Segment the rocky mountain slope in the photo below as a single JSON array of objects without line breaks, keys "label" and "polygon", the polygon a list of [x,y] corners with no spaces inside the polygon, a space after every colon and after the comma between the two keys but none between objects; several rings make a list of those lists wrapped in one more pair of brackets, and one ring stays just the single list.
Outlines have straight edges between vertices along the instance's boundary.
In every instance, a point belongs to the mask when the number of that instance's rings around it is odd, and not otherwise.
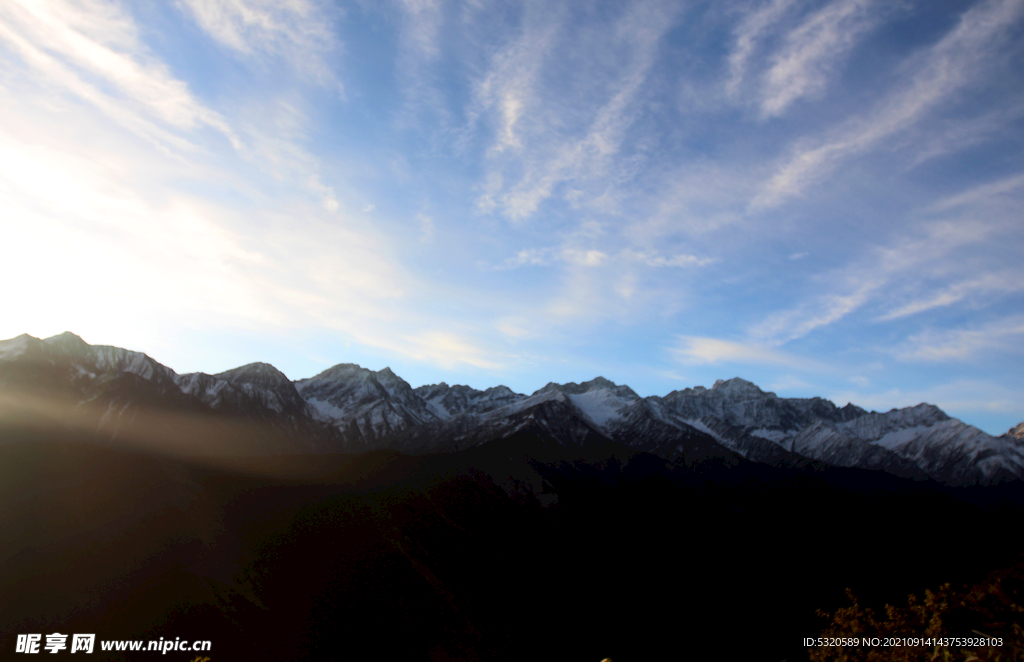
[{"label": "rocky mountain slope", "polygon": [[39,410],[64,424],[102,430],[114,438],[140,426],[159,427],[146,412],[171,410],[183,415],[245,422],[253,432],[241,434],[234,452],[355,452],[389,449],[415,454],[462,449],[503,439],[527,428],[564,447],[584,450],[611,443],[654,454],[670,462],[687,464],[713,458],[731,464],[740,458],[772,465],[797,467],[815,463],[880,470],[906,477],[935,479],[950,484],[978,484],[1020,478],[1024,473],[1024,424],[996,438],[924,404],[879,414],[849,404],[841,408],[822,398],[781,398],[742,379],[719,380],[710,389],[696,386],[662,396],[639,397],[633,390],[600,377],[580,384],[549,384],[528,396],[499,385],[485,390],[442,383],[414,388],[388,368],[376,372],[353,364],[339,364],[311,378],[292,381],[272,366],[259,362],[214,375],[199,373],[179,375],[144,354],[114,347],[89,345],[71,332],[42,340],[26,335],[0,342],[0,385],[22,412]]}]

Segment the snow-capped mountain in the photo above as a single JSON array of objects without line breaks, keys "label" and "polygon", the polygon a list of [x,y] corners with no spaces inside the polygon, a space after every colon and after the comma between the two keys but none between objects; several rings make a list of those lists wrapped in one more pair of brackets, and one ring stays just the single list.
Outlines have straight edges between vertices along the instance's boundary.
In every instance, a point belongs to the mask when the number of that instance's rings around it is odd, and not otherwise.
[{"label": "snow-capped mountain", "polygon": [[442,383],[414,388],[388,368],[376,372],[353,364],[339,364],[310,378],[293,381],[268,363],[254,363],[214,375],[199,373],[179,375],[142,353],[106,346],[90,346],[71,332],[43,340],[24,335],[0,343],[0,389],[41,394],[65,403],[61,415],[71,424],[89,424],[114,436],[142,410],[163,407],[191,413],[209,412],[254,422],[291,435],[293,449],[306,452],[357,452],[380,449],[417,453],[459,450],[528,432],[566,448],[582,449],[611,443],[654,454],[670,462],[689,464],[713,458],[733,465],[743,459],[779,466],[799,467],[811,463],[881,470],[906,477],[931,478],[952,484],[987,483],[1024,476],[1024,423],[995,438],[926,404],[882,413],[866,411],[849,403],[841,408],[822,398],[781,398],[739,378],[717,381],[710,389],[699,386],[659,396],[641,397],[630,388],[599,377],[580,384],[548,384],[529,396],[499,385],[485,390]]},{"label": "snow-capped mountain", "polygon": [[186,422],[204,425],[227,420],[258,424],[247,426],[243,434],[250,440],[252,450],[262,452],[300,451],[327,451],[339,446],[340,436],[335,429],[312,419],[310,406],[299,396],[294,384],[272,366],[258,362],[216,375],[197,373],[180,375],[143,353],[115,347],[90,345],[70,332],[42,340],[26,335],[0,342],[0,386],[13,395],[21,410],[34,409],[45,412],[50,423],[58,423],[66,428],[92,430],[113,439],[135,434],[153,441],[194,430]]},{"label": "snow-capped mountain", "polygon": [[514,392],[506,386],[497,386],[481,391],[465,385],[457,385],[450,387],[442,381],[440,384],[420,386],[413,391],[423,400],[439,420],[447,420],[465,414],[482,414],[521,401],[525,396]]},{"label": "snow-capped mountain", "polygon": [[174,375],[174,380],[183,393],[193,396],[213,409],[254,414],[270,411],[275,415],[289,417],[296,420],[310,417],[312,413],[310,406],[299,394],[295,386],[283,373],[267,363],[253,363],[214,375],[202,373],[190,373],[182,375]]},{"label": "snow-capped mountain", "polygon": [[310,406],[316,418],[335,427],[345,435],[347,446],[355,450],[375,449],[387,447],[387,440],[412,428],[435,422],[439,419],[422,399],[414,392],[411,386],[388,368],[375,372],[353,364],[339,364],[311,378],[295,382],[299,394]]},{"label": "snow-capped mountain", "polygon": [[947,483],[968,484],[1021,476],[1024,469],[1024,455],[1021,448],[950,417],[933,405],[924,404],[885,413],[869,412],[849,404],[842,408],[820,398],[803,399],[781,398],[741,379],[716,382],[712,389],[689,389],[673,392],[664,398],[665,402],[697,427],[701,424],[721,443],[754,460],[762,460],[762,453],[771,450],[766,441],[800,456],[834,465],[878,469],[905,476],[927,476]]}]

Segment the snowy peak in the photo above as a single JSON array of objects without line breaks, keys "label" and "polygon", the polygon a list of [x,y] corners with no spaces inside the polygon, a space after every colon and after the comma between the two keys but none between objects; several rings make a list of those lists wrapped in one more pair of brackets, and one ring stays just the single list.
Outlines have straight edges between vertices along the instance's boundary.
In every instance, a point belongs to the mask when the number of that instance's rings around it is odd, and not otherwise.
[{"label": "snowy peak", "polygon": [[364,447],[375,447],[384,440],[421,425],[436,422],[439,418],[413,390],[410,385],[388,368],[375,372],[354,364],[339,364],[311,378],[296,381],[294,386],[319,420],[327,422],[360,441]]},{"label": "snowy peak", "polygon": [[13,358],[46,359],[56,364],[70,365],[77,375],[92,378],[105,374],[131,373],[148,381],[167,387],[173,384],[176,377],[174,372],[143,353],[105,345],[90,345],[78,336],[69,331],[40,341],[29,336],[22,336],[7,342],[13,342],[24,347],[26,351],[23,356]]},{"label": "snowy peak", "polygon": [[60,355],[74,357],[85,357],[89,352],[92,347],[79,336],[66,330],[64,333],[48,338],[43,341],[50,351]]},{"label": "snowy peak", "polygon": [[246,384],[272,388],[287,385],[291,388],[292,383],[286,375],[270,364],[259,362],[255,362],[216,374],[215,377],[237,385]]},{"label": "snowy peak", "polygon": [[439,384],[425,385],[414,389],[414,393],[421,398],[439,419],[448,419],[462,415],[480,415],[521,401],[526,397],[514,392],[506,386],[501,385],[481,391],[465,385],[449,386],[443,382]]},{"label": "snowy peak", "polygon": [[537,391],[534,395],[551,391],[557,391],[569,395],[580,395],[599,390],[608,391],[621,398],[638,399],[639,397],[631,388],[625,385],[619,386],[613,382],[599,376],[591,380],[578,384],[572,382],[564,384],[549,383]]},{"label": "snowy peak", "polygon": [[[220,390],[222,383],[226,383],[237,389],[246,396],[258,402],[264,407],[278,414],[285,414],[295,417],[307,415],[307,405],[292,382],[280,371],[270,364],[258,362],[246,365],[214,375],[210,379],[216,380],[212,383],[204,383],[203,387],[207,392]],[[179,381],[179,386],[186,390],[185,386]]]},{"label": "snowy peak", "polygon": [[736,377],[728,380],[717,380],[710,391],[730,398],[745,397],[755,398],[770,395],[774,396],[776,394],[763,392],[761,389],[751,382]]},{"label": "snowy peak", "polygon": [[611,381],[599,376],[589,381],[578,384],[572,382],[565,384],[549,383],[535,393],[524,403],[542,399],[561,397],[566,399],[599,429],[606,432],[626,416],[631,405],[640,401],[640,397],[629,387],[624,385],[620,386]]},{"label": "snowy peak", "polygon": [[355,364],[346,363],[336,365],[311,378],[300,380],[295,384],[326,384],[331,382],[353,386],[357,384],[366,384],[373,388],[379,389],[393,396],[399,394],[407,396],[412,393],[412,387],[387,367],[379,371],[373,371]]},{"label": "snowy peak", "polygon": [[487,441],[530,425],[566,442],[601,437],[675,461],[680,457],[724,457],[718,446],[751,460],[765,462],[819,461],[834,465],[878,469],[906,476],[924,475],[952,484],[985,483],[1024,476],[1024,422],[994,438],[926,403],[882,413],[866,411],[849,403],[841,408],[824,398],[781,398],[740,377],[716,381],[710,389],[699,386],[643,398],[629,387],[598,377],[582,383],[548,384],[528,397],[502,385],[482,390],[465,385],[432,384],[414,389],[388,367],[376,372],[352,363],[340,363],[311,378],[292,382],[271,364],[253,363],[214,375],[199,373],[177,375],[145,354],[110,346],[90,345],[70,331],[44,340],[25,335],[0,342],[0,383],[38,383],[80,396],[79,407],[117,407],[116,415],[130,420],[133,405],[208,408],[282,429],[320,433],[328,448],[352,451],[389,448],[416,453]]},{"label": "snowy peak", "polygon": [[775,432],[793,433],[821,419],[838,422],[848,420],[866,413],[862,409],[850,406],[840,410],[833,402],[820,398],[780,398],[775,393],[763,391],[751,382],[738,378],[727,380],[718,380],[710,390],[699,387],[671,392],[662,399],[663,403],[685,419],[697,421],[710,416],[732,426],[752,430],[773,431],[766,438],[776,438]]},{"label": "snowy peak", "polygon": [[922,403],[915,406],[902,409],[893,409],[883,414],[876,412],[866,413],[849,421],[842,423],[841,427],[851,432],[861,439],[872,441],[879,439],[893,431],[911,428],[930,427],[951,418],[935,405]]},{"label": "snowy peak", "polygon": [[373,379],[393,397],[399,397],[403,399],[416,398],[411,385],[392,371],[388,366],[376,373],[372,373],[371,379]]},{"label": "snowy peak", "polygon": [[368,369],[364,368],[356,364],[346,363],[341,363],[333,366],[312,377],[300,381],[313,381],[336,380],[345,381],[353,379],[365,379],[373,372]]}]

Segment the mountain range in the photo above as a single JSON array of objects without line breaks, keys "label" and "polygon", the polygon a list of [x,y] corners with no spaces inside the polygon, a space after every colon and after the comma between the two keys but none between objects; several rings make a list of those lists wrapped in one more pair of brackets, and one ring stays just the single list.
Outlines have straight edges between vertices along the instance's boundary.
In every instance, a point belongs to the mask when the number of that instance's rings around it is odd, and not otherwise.
[{"label": "mountain range", "polygon": [[[441,384],[413,387],[391,371],[342,364],[295,382],[267,363],[255,363],[217,374],[178,374],[143,353],[88,343],[69,332],[43,340],[23,335],[0,344],[0,532],[0,659],[16,659],[19,634],[93,632],[99,640],[212,640],[212,656],[264,660],[322,660],[370,652],[385,659],[476,660],[719,659],[808,660],[804,637],[823,632],[819,612],[847,608],[846,589],[876,610],[945,584],[972,585],[992,576],[1024,578],[1017,527],[1024,509],[1020,425],[1000,437],[989,436],[926,404],[882,414],[825,400],[781,398],[739,378],[647,398],[600,377],[581,384],[550,384],[527,396],[500,385],[486,390]],[[943,637],[977,631],[1012,638],[1024,583],[1013,579],[990,595],[1004,607],[990,611],[957,607],[943,617]]]},{"label": "mountain range", "polygon": [[143,353],[110,346],[91,345],[69,332],[43,340],[25,334],[0,343],[0,380],[11,415],[59,421],[61,426],[89,428],[115,440],[130,435],[157,438],[161,429],[198,419],[246,431],[230,449],[193,447],[193,451],[222,451],[253,455],[284,452],[345,454],[387,449],[412,454],[458,451],[526,432],[582,454],[610,444],[652,454],[672,463],[690,464],[709,459],[729,464],[750,461],[781,467],[833,466],[880,470],[903,477],[934,480],[950,485],[991,484],[1024,477],[1024,422],[997,438],[948,415],[930,403],[879,413],[848,404],[842,408],[823,398],[782,398],[738,377],[657,396],[641,397],[629,387],[599,377],[583,383],[549,384],[527,396],[500,385],[484,390],[443,383],[413,387],[388,368],[376,372],[353,364],[338,364],[313,377],[294,381],[267,363],[253,363],[213,375],[202,373],[178,374]]}]

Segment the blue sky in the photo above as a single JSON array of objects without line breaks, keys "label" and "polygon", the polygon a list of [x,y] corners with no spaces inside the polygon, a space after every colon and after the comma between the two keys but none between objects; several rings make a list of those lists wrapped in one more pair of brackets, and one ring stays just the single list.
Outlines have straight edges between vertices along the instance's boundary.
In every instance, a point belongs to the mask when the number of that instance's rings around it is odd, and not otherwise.
[{"label": "blue sky", "polygon": [[822,396],[879,410],[927,402],[997,435],[1024,417],[1024,1],[763,0],[756,2],[387,2],[11,0],[0,4],[0,271],[5,287],[0,337],[76,332],[89,342],[142,350],[176,370],[216,372],[255,360],[269,361],[296,380],[343,361],[394,370],[415,386],[443,381],[482,388],[503,383],[520,392],[601,375],[648,396],[739,375],[786,397]]}]

